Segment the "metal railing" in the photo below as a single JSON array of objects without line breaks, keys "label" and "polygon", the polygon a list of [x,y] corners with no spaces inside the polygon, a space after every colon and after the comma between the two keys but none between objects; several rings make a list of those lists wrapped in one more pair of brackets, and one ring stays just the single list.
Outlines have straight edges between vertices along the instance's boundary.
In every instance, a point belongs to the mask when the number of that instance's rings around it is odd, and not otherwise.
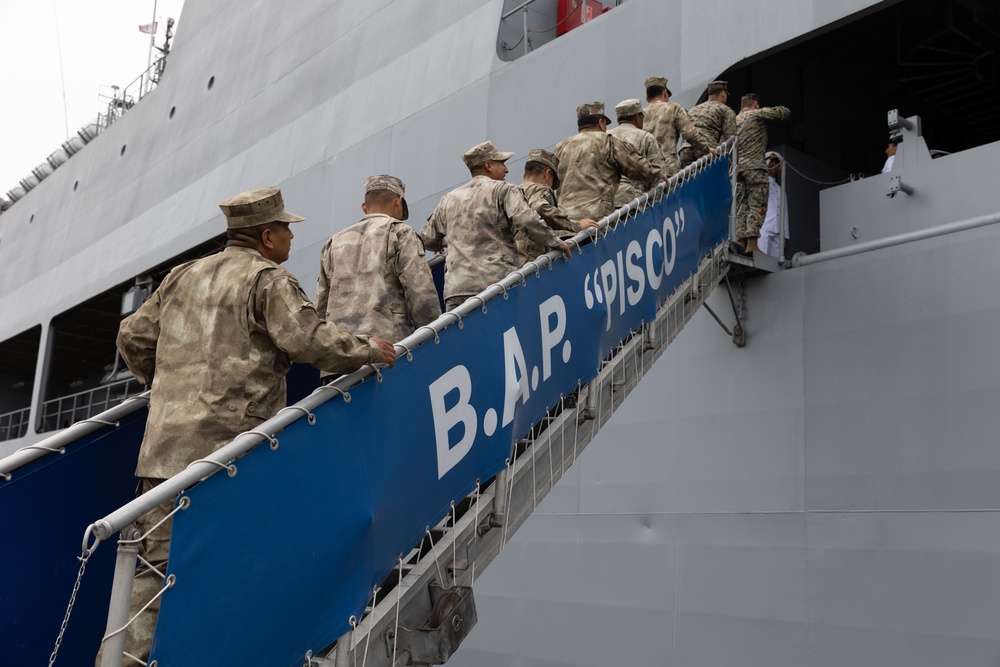
[{"label": "metal railing", "polygon": [[22,437],[27,434],[30,416],[30,406],[5,413],[0,415],[0,442]]},{"label": "metal railing", "polygon": [[131,82],[122,88],[116,85],[111,86],[112,93],[101,95],[108,100],[107,112],[98,115],[98,125],[101,130],[105,129],[119,119],[145,96],[154,90],[158,84],[166,65],[166,55],[158,59]]},{"label": "metal railing", "polygon": [[145,387],[134,378],[130,378],[81,392],[42,402],[39,431],[51,431],[67,427],[81,420],[88,419],[144,391]]},{"label": "metal railing", "polygon": [[586,23],[594,17],[588,17],[589,9],[585,0],[574,0],[573,5],[571,9],[564,18],[550,28],[539,30],[529,30],[528,25],[528,7],[537,0],[527,0],[514,9],[504,13],[501,17],[502,22],[521,11],[522,15],[523,33],[521,41],[509,47],[504,45],[505,50],[512,51],[519,45],[523,43],[525,56],[530,51],[530,42],[529,33],[546,33],[555,30],[565,21],[572,17],[576,10],[580,10],[580,17],[581,25]]}]

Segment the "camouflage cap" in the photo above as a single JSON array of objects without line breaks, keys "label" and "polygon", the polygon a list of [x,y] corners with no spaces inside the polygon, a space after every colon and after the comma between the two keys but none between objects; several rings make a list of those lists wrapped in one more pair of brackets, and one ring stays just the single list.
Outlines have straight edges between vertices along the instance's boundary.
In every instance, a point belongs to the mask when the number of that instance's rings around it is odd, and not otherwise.
[{"label": "camouflage cap", "polygon": [[622,101],[615,107],[615,111],[617,118],[628,118],[640,114],[644,114],[640,100],[636,98]]},{"label": "camouflage cap", "polygon": [[408,220],[408,206],[405,197],[405,185],[399,178],[385,174],[369,176],[364,183],[364,192],[366,195],[370,192],[382,190],[388,191],[403,198],[402,203],[403,210],[401,220]]},{"label": "camouflage cap", "polygon": [[603,117],[608,123],[610,120],[605,114],[605,107],[603,102],[599,101],[594,101],[594,102],[582,104],[577,107],[576,112],[578,120],[586,117],[595,116]]},{"label": "camouflage cap", "polygon": [[672,93],[668,87],[668,80],[664,77],[653,76],[646,79],[644,84],[647,89],[654,86],[660,86],[664,87],[667,91],[668,95],[672,96]]},{"label": "camouflage cap", "polygon": [[528,152],[526,163],[536,162],[545,166],[552,170],[553,176],[553,189],[558,189],[560,183],[558,175],[559,160],[555,154],[549,151],[542,149],[534,149]]},{"label": "camouflage cap", "polygon": [[491,141],[485,141],[471,148],[462,155],[463,161],[470,170],[483,164],[488,161],[495,161],[504,162],[511,158],[514,154],[513,152],[505,152],[499,151]]},{"label": "camouflage cap", "polygon": [[227,219],[227,228],[232,229],[238,229],[252,227],[272,222],[284,222],[289,223],[302,221],[304,218],[285,211],[280,189],[272,187],[255,189],[243,192],[222,202],[219,206]]},{"label": "camouflage cap", "polygon": [[721,80],[717,80],[711,82],[707,84],[707,91],[710,95],[725,91],[728,92],[728,82]]}]

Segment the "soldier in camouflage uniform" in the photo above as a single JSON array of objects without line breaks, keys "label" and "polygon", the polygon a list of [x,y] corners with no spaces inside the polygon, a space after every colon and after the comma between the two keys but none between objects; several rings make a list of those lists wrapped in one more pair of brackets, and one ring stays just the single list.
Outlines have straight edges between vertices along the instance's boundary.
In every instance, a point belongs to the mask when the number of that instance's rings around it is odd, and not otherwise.
[{"label": "soldier in camouflage uniform", "polygon": [[[619,103],[615,109],[619,126],[607,132],[622,141],[640,155],[645,158],[655,167],[659,168],[662,174],[664,170],[664,157],[658,142],[650,133],[643,130],[644,124],[644,113],[639,99],[630,99]],[[615,208],[625,205],[645,192],[638,184],[623,176],[615,196],[614,203]]]},{"label": "soldier in camouflage uniform", "polygon": [[[554,190],[559,187],[558,170],[558,158],[552,153],[543,149],[533,149],[528,153],[522,184],[518,186],[524,193],[529,205],[542,219],[551,228],[562,238],[569,238],[586,228],[595,228],[599,225],[593,220],[586,218],[575,221],[571,219],[559,208]],[[532,242],[522,230],[515,238],[521,264],[534,259],[544,252],[545,248]]]},{"label": "soldier in camouflage uniform", "polygon": [[737,212],[736,233],[740,243],[750,252],[759,250],[757,239],[766,213],[769,187],[766,168],[763,157],[768,141],[767,122],[784,120],[790,116],[790,110],[783,106],[760,108],[758,95],[750,93],[741,97],[741,111],[736,117],[737,129]]},{"label": "soldier in camouflage uniform", "polygon": [[710,152],[714,153],[714,149],[707,144],[691,120],[686,110],[678,104],[670,102],[671,92],[667,86],[667,78],[654,76],[646,79],[646,98],[649,103],[645,110],[644,129],[652,134],[659,142],[665,161],[665,175],[669,177],[681,170],[677,155],[679,137],[683,137],[697,151],[703,154]]},{"label": "soldier in camouflage uniform", "polygon": [[623,174],[645,191],[653,187],[658,179],[667,180],[659,169],[620,140],[605,131],[609,120],[604,113],[604,102],[594,102],[577,106],[578,133],[560,142],[554,150],[559,162],[557,173],[560,182],[559,195],[562,208],[569,217],[599,220],[615,210],[615,196]]},{"label": "soldier in camouflage uniform", "polygon": [[446,309],[451,310],[520,267],[514,235],[522,231],[534,242],[547,249],[560,249],[567,257],[571,256],[569,248],[539,217],[528,205],[521,190],[504,180],[508,171],[505,163],[514,153],[498,151],[492,142],[486,141],[471,148],[461,157],[474,178],[444,196],[419,233],[426,249],[437,251],[448,245],[444,289]]},{"label": "soldier in camouflage uniform", "polygon": [[[692,121],[708,145],[717,146],[736,135],[735,112],[727,105],[728,97],[727,81],[712,81],[707,85],[708,99],[704,102],[693,107],[688,113]],[[699,153],[686,141],[679,152],[681,169],[686,167],[707,153]]]},{"label": "soldier in camouflage uniform", "polygon": [[[279,189],[265,188],[239,194],[219,205],[227,219],[228,247],[219,253],[175,267],[143,305],[121,323],[116,345],[138,381],[151,386],[148,419],[136,469],[140,493],[147,492],[166,479],[183,471],[191,462],[206,457],[244,431],[255,429],[286,405],[285,375],[293,361],[310,363],[328,372],[345,373],[374,362],[394,364],[395,354],[391,341],[343,333],[335,324],[322,321],[293,276],[279,265],[288,258],[293,236],[289,224],[303,219],[285,211]],[[160,602],[158,598],[127,629],[125,651],[147,661]],[[140,556],[161,571],[165,569],[169,548],[170,524],[168,520],[140,543]],[[135,575],[130,614],[135,615],[163,586],[162,578],[142,564]],[[136,526],[144,534],[172,511],[173,500],[137,519]],[[122,665],[135,664],[126,657]]]},{"label": "soldier in camouflage uniform", "polygon": [[357,223],[333,235],[323,247],[316,296],[317,309],[323,319],[333,321],[342,329],[399,341],[412,333],[417,327],[429,324],[441,314],[440,304],[422,243],[414,230],[404,222],[408,217],[408,207],[404,197],[405,187],[401,179],[388,175],[370,176],[365,182],[365,201],[362,206],[365,216]]}]

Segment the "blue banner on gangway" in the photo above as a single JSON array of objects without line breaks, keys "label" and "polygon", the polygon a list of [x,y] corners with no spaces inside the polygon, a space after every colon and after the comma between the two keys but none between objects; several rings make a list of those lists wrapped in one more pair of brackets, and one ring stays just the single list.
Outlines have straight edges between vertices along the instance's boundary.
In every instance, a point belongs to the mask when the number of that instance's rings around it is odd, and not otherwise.
[{"label": "blue banner on gangway", "polygon": [[570,261],[558,261],[479,310],[413,351],[412,362],[402,357],[393,369],[350,390],[351,400],[332,399],[315,410],[315,426],[301,418],[279,435],[279,448],[259,447],[237,461],[238,475],[217,474],[188,492],[190,507],[174,516],[169,573],[176,575],[176,585],[165,592],[151,657],[162,667],[228,664],[301,665],[306,651],[323,649],[349,629],[348,618],[361,616],[373,588],[456,502],[504,467],[515,442],[564,397],[597,375],[602,360],[629,334],[654,317],[657,308],[697,267],[698,261],[726,238],[731,197],[727,160],[718,160],[696,177],[587,247]]}]

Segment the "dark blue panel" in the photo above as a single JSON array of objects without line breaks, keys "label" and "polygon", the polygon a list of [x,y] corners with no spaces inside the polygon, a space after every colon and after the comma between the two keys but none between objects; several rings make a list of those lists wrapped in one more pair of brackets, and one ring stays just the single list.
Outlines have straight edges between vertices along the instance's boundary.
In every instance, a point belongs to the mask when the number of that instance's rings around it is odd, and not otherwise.
[{"label": "dark blue panel", "polygon": [[425,343],[391,369],[351,390],[351,402],[336,397],[316,410],[316,425],[300,419],[279,435],[280,448],[259,447],[237,461],[237,477],[217,474],[188,492],[192,506],[175,516],[169,569],[178,583],[164,594],[152,655],[161,667],[231,664],[301,665],[306,651],[323,649],[348,629],[348,616],[360,616],[372,589],[456,501],[503,467],[515,441],[564,396],[595,376],[612,349],[655,314],[656,307],[696,270],[698,258],[726,236],[731,199],[726,161],[719,161],[680,189],[581,250],[571,261],[559,261],[488,304],[486,313],[477,310],[441,334],[439,343]]},{"label": "dark blue panel", "polygon": [[[142,408],[122,419],[119,429],[107,427],[68,446],[65,455],[51,454],[14,472],[11,481],[0,481],[0,532],[3,542],[0,558],[3,585],[0,589],[0,634],[3,638],[0,664],[14,666],[47,665],[78,572],[83,536],[88,525],[133,499],[137,482],[133,475],[148,410]],[[60,667],[92,667],[104,631],[117,543],[102,544],[90,559],[57,662]]]}]

